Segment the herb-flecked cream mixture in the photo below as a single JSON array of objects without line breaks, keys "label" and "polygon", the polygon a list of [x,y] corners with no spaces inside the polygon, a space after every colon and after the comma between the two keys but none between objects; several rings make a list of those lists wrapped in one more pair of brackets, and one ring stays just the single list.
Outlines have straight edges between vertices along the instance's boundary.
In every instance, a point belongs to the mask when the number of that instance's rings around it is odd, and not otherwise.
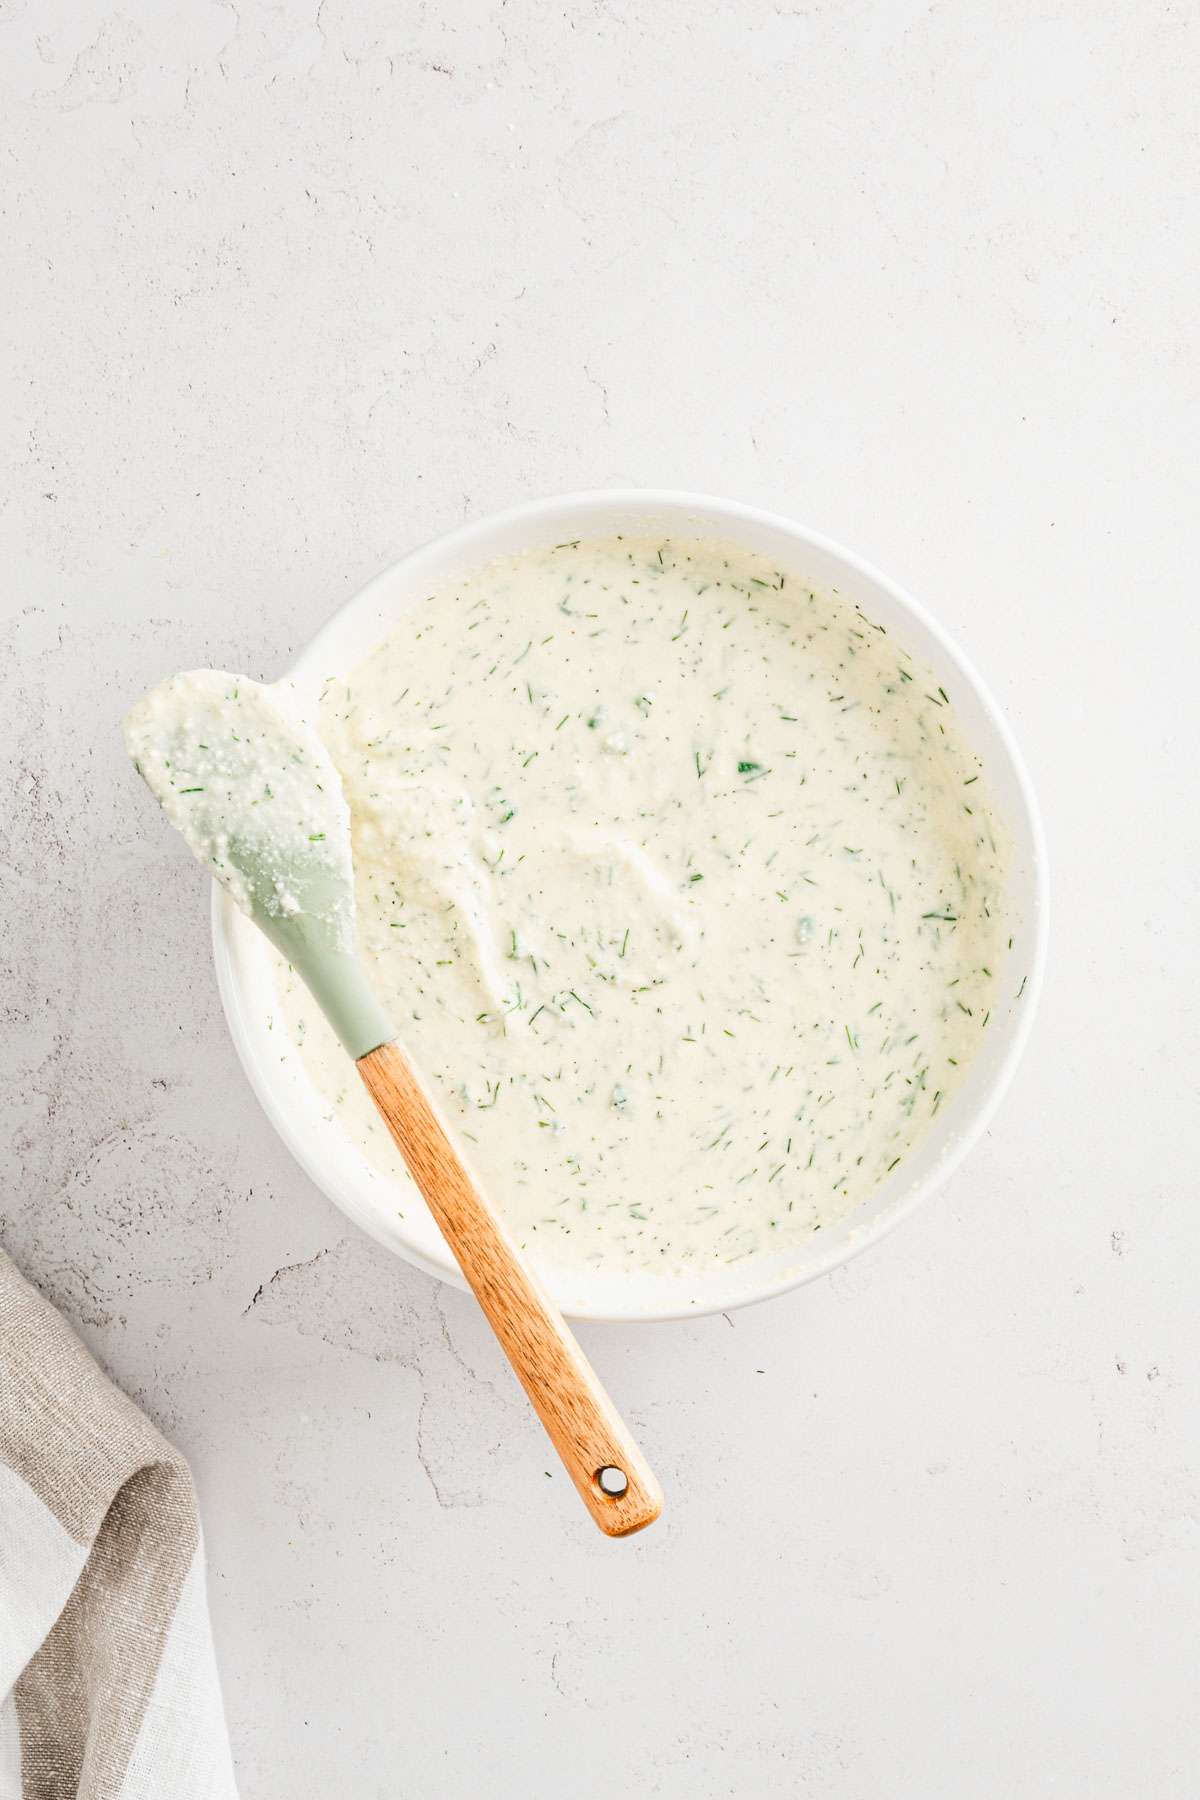
[{"label": "herb-flecked cream mixture", "polygon": [[[568,544],[498,562],[418,603],[347,679],[328,682],[319,721],[350,804],[362,951],[383,998],[496,1204],[540,1264],[693,1272],[802,1243],[857,1204],[904,1162],[966,1071],[982,1037],[1007,944],[1003,842],[948,694],[882,629],[837,595],[815,593],[763,560],[722,543],[619,539]],[[303,987],[280,965],[281,1019],[325,1105],[394,1185],[398,1212],[420,1202],[351,1064]]]}]

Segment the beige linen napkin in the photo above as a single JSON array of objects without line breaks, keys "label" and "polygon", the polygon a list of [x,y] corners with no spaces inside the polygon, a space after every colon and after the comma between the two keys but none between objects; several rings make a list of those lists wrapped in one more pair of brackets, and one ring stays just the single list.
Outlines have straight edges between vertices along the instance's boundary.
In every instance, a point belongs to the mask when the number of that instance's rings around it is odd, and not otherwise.
[{"label": "beige linen napkin", "polygon": [[207,1610],[199,1518],[189,1468],[130,1401],[109,1383],[66,1323],[0,1252],[0,1800],[237,1800]]}]

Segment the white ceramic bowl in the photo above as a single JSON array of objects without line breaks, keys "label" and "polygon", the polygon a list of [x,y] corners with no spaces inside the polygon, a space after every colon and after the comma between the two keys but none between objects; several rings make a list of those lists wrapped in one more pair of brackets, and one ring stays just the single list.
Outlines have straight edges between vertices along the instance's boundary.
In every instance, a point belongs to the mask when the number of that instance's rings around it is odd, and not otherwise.
[{"label": "white ceramic bowl", "polygon": [[[1047,936],[1047,875],[1042,830],[1028,776],[1006,723],[978,675],[925,611],[878,571],[825,538],[780,517],[722,500],[666,490],[589,492],[534,502],[460,529],[417,550],[381,575],[338,612],[302,654],[289,676],[314,696],[325,676],[346,674],[396,623],[411,603],[494,559],[573,538],[628,533],[721,538],[761,553],[813,588],[838,591],[925,663],[951,694],[965,738],[982,758],[994,805],[1010,832],[1014,941],[987,1036],[963,1084],[901,1171],[844,1220],[816,1235],[803,1255],[792,1250],[682,1279],[648,1273],[546,1272],[550,1287],[563,1310],[578,1318],[653,1320],[714,1312],[769,1297],[828,1271],[878,1240],[944,1181],[989,1124],[1029,1034],[1041,981]],[[329,1197],[364,1230],[415,1265],[462,1286],[462,1280],[432,1220],[422,1209],[407,1204],[407,1219],[398,1219],[393,1190],[318,1101],[295,1055],[284,1058],[266,1023],[275,1007],[271,955],[265,941],[220,888],[213,886],[214,955],[222,999],[243,1066],[266,1112],[298,1161]]]}]

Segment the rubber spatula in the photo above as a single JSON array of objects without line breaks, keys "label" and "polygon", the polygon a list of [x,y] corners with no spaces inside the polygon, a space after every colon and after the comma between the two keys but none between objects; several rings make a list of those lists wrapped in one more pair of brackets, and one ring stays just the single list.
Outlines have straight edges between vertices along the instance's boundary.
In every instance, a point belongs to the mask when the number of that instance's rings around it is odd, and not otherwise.
[{"label": "rubber spatula", "polygon": [[220,671],[199,671],[172,677],[138,702],[125,720],[125,743],[140,774],[186,841],[305,981],[351,1056],[443,1235],[595,1522],[610,1536],[628,1535],[654,1521],[663,1505],[659,1485],[557,1309],[523,1259],[463,1158],[372,988],[358,955],[349,812],[329,753],[284,686],[272,689]]}]

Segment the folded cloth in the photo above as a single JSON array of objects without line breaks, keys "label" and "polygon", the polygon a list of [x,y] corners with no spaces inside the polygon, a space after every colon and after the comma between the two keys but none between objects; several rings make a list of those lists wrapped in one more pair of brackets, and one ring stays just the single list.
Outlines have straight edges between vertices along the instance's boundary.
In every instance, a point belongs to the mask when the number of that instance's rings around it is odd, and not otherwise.
[{"label": "folded cloth", "polygon": [[237,1800],[208,1618],[199,1516],[188,1465],[100,1370],[66,1323],[0,1251],[0,1800]]}]

